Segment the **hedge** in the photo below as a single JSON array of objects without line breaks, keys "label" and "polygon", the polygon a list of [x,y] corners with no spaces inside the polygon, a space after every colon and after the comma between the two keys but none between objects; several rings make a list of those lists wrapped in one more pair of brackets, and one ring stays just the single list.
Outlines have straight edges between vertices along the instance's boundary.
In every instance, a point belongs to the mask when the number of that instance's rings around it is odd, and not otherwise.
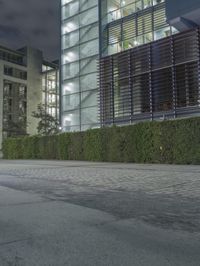
[{"label": "hedge", "polygon": [[9,138],[3,141],[3,154],[5,159],[47,159],[70,160],[102,161],[105,162],[124,162],[147,163],[192,164],[200,164],[200,117],[193,118],[156,122],[144,122],[129,126],[117,127],[116,126],[98,129],[94,129],[83,132],[65,133],[52,136],[36,136],[17,138]]}]

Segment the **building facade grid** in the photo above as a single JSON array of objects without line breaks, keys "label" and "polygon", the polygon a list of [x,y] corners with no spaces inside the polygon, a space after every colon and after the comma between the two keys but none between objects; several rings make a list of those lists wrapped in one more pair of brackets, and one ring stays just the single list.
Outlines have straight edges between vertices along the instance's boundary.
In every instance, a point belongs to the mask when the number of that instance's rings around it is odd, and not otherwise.
[{"label": "building facade grid", "polygon": [[200,4],[195,0],[190,0],[198,8],[191,11],[191,4],[187,0],[183,0],[183,4],[181,8],[179,1],[169,0],[61,0],[61,83],[61,93],[62,103],[61,114],[63,131],[80,131],[95,127],[116,124],[124,124],[147,120],[173,119],[179,117],[199,115],[199,83],[200,61],[199,29],[200,21],[199,16]]},{"label": "building facade grid", "polygon": [[79,131],[98,126],[97,88],[97,60],[99,53],[99,38],[98,15],[98,0],[85,1],[87,0],[73,1],[62,1],[61,11],[62,21],[61,44],[62,48],[61,57],[62,70],[61,81],[62,108],[61,112],[62,118],[62,127],[64,131]]},{"label": "building facade grid", "polygon": [[100,116],[102,125],[120,124],[145,120],[162,119],[169,119],[199,113],[200,95],[200,82],[199,69],[200,59],[199,55],[200,47],[200,43],[199,39],[200,33],[200,29],[194,29],[157,41],[110,56],[105,57],[100,59],[100,100],[101,112]]}]

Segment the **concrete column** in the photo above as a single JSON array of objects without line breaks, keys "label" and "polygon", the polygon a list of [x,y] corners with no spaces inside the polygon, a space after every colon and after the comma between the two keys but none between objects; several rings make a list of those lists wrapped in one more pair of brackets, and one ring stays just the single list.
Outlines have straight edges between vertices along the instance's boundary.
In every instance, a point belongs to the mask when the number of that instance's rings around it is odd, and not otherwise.
[{"label": "concrete column", "polygon": [[37,111],[37,108],[38,104],[42,103],[42,63],[43,59],[42,52],[36,49],[35,49],[28,47],[27,49],[26,47],[27,57],[27,70],[28,74],[27,79],[27,121],[28,125],[27,129],[27,133],[31,135],[36,134],[37,134],[37,129],[38,121],[39,120],[32,117],[32,112]]}]

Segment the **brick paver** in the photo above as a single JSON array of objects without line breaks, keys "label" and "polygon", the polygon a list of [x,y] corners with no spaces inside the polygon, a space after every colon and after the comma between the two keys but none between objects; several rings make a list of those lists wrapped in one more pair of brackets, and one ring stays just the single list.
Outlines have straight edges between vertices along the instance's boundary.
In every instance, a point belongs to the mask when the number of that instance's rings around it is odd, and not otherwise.
[{"label": "brick paver", "polygon": [[49,199],[65,201],[105,211],[113,214],[120,219],[134,218],[158,226],[195,232],[200,232],[200,166],[194,166],[147,165],[121,164],[103,163],[51,161],[0,161],[0,185],[14,188],[26,191],[33,191]]}]

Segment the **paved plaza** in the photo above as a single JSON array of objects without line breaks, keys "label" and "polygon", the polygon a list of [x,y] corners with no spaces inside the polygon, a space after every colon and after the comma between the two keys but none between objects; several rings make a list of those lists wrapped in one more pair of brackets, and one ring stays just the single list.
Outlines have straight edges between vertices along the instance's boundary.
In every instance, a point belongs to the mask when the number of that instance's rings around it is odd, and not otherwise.
[{"label": "paved plaza", "polygon": [[192,265],[196,266],[200,265],[200,166],[141,165],[133,164],[103,163],[60,161],[16,161],[0,160],[0,266],[113,266],[144,266],[163,266],[167,265],[178,266]]}]

